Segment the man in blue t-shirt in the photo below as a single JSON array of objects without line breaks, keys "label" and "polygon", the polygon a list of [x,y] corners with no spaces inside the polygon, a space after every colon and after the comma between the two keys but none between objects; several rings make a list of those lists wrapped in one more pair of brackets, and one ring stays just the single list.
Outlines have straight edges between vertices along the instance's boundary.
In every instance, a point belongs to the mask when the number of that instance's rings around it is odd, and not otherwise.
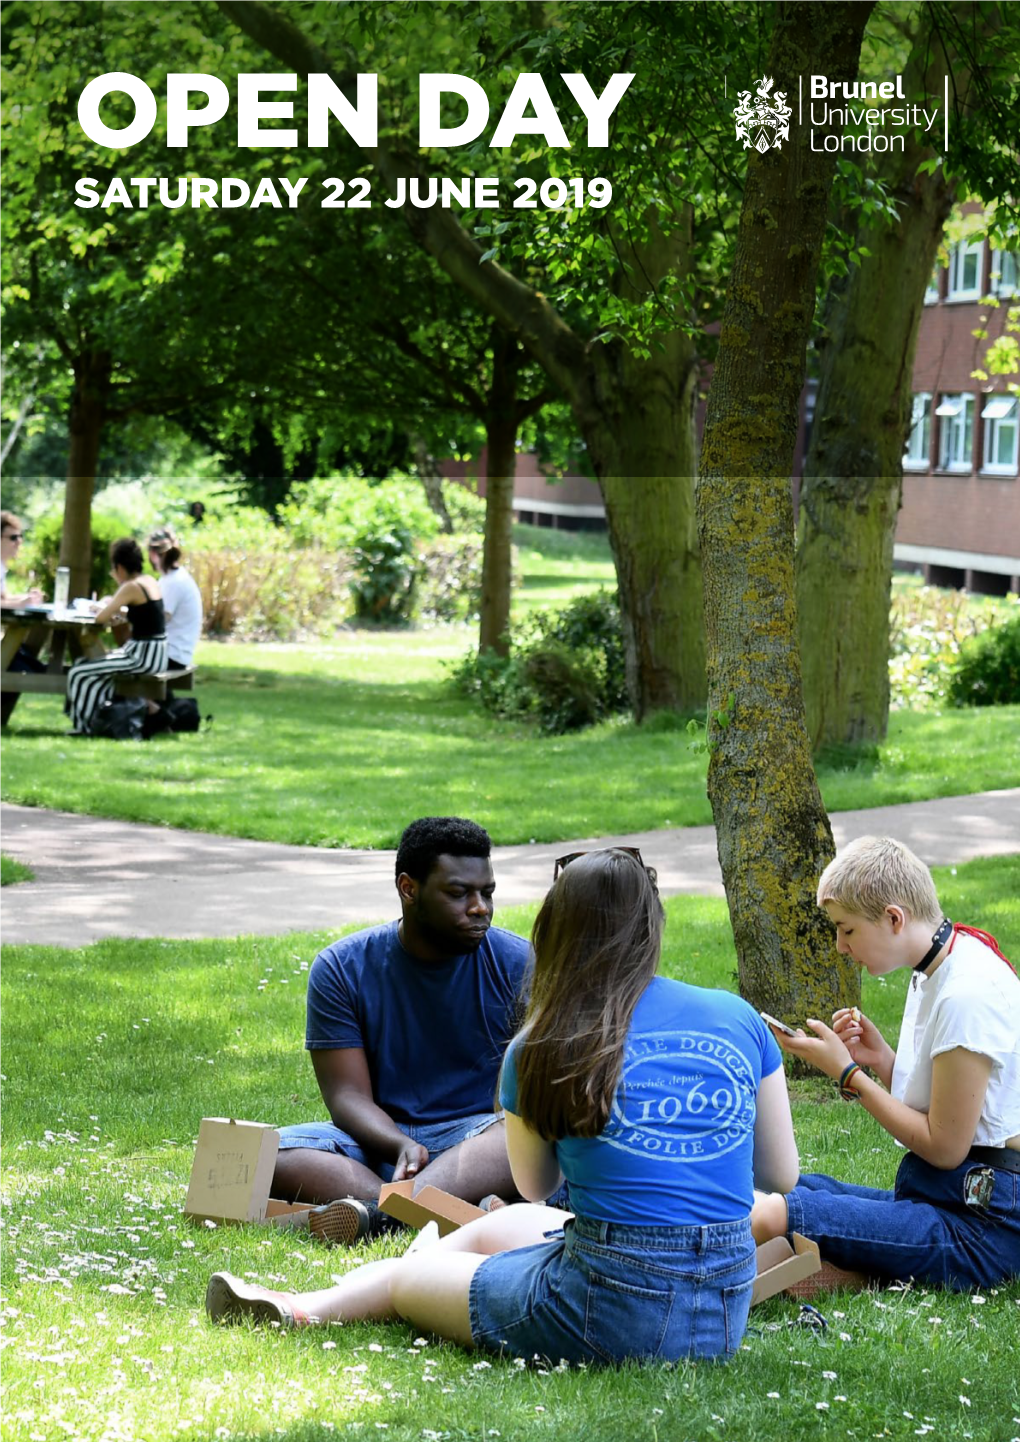
[{"label": "man in blue t-shirt", "polygon": [[272,1195],[324,1204],[309,1214],[311,1232],[331,1241],[351,1241],[377,1231],[380,1181],[414,1179],[415,1189],[428,1183],[475,1203],[488,1194],[515,1196],[495,1094],[503,1054],[521,1019],[529,950],[525,940],[491,925],[494,888],[490,837],[479,825],[463,819],[429,817],[413,822],[403,833],[395,860],[402,919],[343,938],[320,953],[310,969],[305,1042],[331,1122],[283,1127]]}]

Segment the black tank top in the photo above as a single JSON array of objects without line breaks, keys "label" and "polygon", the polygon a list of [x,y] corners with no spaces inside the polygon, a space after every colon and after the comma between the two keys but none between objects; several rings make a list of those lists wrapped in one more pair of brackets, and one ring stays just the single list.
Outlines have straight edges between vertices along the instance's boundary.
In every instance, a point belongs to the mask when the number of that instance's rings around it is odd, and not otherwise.
[{"label": "black tank top", "polygon": [[160,639],[165,636],[165,619],[162,599],[148,599],[142,604],[127,604],[127,617],[132,629],[132,640]]}]

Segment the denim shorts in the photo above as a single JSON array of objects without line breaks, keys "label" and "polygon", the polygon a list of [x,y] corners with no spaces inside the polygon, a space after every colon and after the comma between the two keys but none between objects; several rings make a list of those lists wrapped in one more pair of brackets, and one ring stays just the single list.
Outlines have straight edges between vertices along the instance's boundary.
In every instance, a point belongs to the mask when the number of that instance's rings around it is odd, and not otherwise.
[{"label": "denim shorts", "polygon": [[476,1346],[509,1356],[602,1365],[633,1359],[664,1362],[731,1355],[738,1349],[746,1328],[757,1262],[748,1219],[702,1226],[645,1227],[608,1223],[576,1216],[546,1242],[494,1255],[483,1262],[472,1278],[469,1296],[470,1331]]},{"label": "denim shorts", "polygon": [[789,1229],[816,1241],[824,1258],[841,1267],[862,1271],[882,1279],[911,1280],[961,1291],[993,1286],[1020,1275],[1020,1174],[986,1166],[969,1159],[954,1169],[938,1169],[909,1152],[900,1163],[893,1192],[849,1184],[821,1174],[802,1175],[795,1190],[787,1196]]},{"label": "denim shorts", "polygon": [[[392,1179],[394,1165],[366,1153],[349,1134],[328,1122],[291,1125],[281,1128],[279,1134],[279,1150],[301,1148],[325,1152],[350,1158],[373,1170],[384,1182]],[[483,1132],[504,1118],[502,1113],[481,1113],[451,1121],[420,1125],[398,1124],[406,1135],[426,1148],[431,1161],[456,1145]]]}]

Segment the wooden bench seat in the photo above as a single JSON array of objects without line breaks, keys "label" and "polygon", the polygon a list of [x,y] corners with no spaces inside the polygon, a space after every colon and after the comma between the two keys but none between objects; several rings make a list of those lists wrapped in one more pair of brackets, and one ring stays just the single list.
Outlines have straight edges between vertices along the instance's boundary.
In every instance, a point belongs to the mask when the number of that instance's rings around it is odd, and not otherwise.
[{"label": "wooden bench seat", "polygon": [[183,669],[171,669],[145,676],[128,675],[115,680],[115,694],[124,697],[141,697],[153,700],[164,700],[169,692],[193,689],[195,667]]}]

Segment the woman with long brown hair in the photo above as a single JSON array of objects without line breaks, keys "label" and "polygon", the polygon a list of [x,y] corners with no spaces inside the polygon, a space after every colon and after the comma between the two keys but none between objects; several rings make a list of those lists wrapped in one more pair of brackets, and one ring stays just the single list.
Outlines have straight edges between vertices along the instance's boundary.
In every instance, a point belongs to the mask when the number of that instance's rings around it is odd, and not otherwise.
[{"label": "woman with long brown hair", "polygon": [[[506,1053],[500,1087],[511,1167],[524,1204],[507,1206],[404,1258],[369,1263],[325,1291],[300,1295],[276,1293],[219,1273],[210,1280],[206,1306],[215,1322],[255,1318],[285,1325],[402,1318],[464,1345],[517,1356],[590,1363],[728,1355],[738,1348],[746,1326],[756,1260],[749,1222],[753,1186],[772,1187],[799,1174],[780,1052],[762,1020],[740,997],[657,977],[663,918],[654,875],[632,851],[614,848],[564,857],[533,928],[534,973],[525,1024]],[[572,1214],[541,1205],[566,1178]]]}]

